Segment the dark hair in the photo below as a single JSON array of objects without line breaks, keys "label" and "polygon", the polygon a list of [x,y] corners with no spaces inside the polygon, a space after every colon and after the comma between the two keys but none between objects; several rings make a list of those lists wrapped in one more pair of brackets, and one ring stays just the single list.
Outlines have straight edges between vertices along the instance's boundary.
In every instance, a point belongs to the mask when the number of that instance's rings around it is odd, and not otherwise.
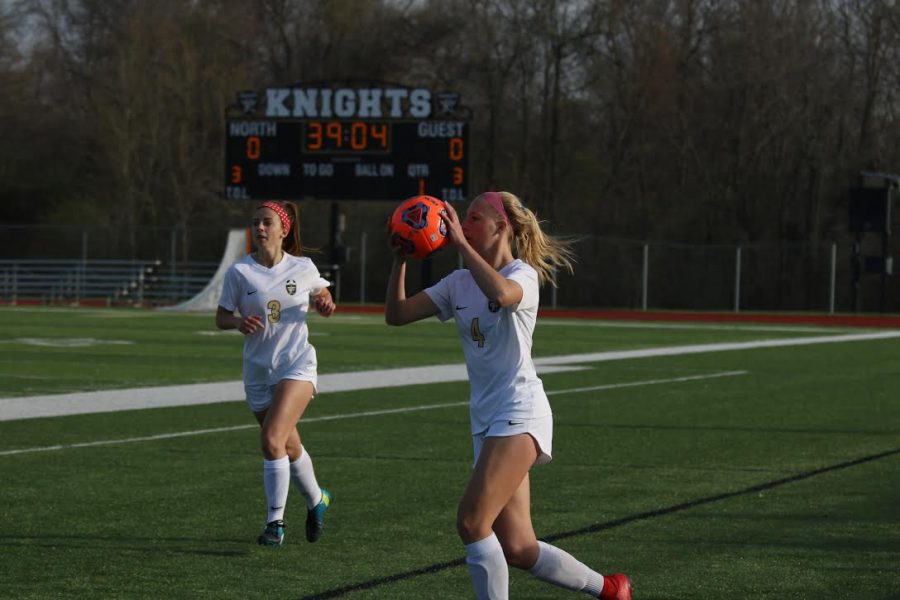
[{"label": "dark hair", "polygon": [[267,208],[265,204],[273,204],[279,206],[288,216],[290,223],[290,229],[285,237],[282,241],[282,249],[289,254],[296,256],[301,256],[305,248],[301,245],[300,226],[300,212],[299,208],[294,202],[286,201],[273,201],[268,201],[260,202],[257,208]]},{"label": "dark hair", "polygon": [[279,202],[288,215],[291,221],[291,228],[287,235],[282,242],[282,249],[289,254],[296,256],[301,256],[304,249],[301,244],[300,225],[300,208],[294,203],[289,201]]}]

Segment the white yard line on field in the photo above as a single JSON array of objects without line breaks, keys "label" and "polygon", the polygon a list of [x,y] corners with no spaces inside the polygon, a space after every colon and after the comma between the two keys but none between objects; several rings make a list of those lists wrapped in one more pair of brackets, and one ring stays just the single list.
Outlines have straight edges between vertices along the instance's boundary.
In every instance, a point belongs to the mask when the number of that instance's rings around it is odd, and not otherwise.
[{"label": "white yard line on field", "polygon": [[709,374],[677,377],[673,378],[652,380],[644,380],[624,383],[612,384],[608,384],[579,388],[574,388],[562,390],[549,390],[546,392],[548,396],[558,394],[578,393],[583,392],[625,388],[630,387],[661,384],[666,383],[678,383],[690,381],[710,379],[722,377],[730,377],[748,374],[748,371],[741,370],[737,371],[729,371]]},{"label": "white yard line on field", "polygon": [[[225,382],[89,392],[10,398],[0,398],[0,421],[139,409],[216,403],[243,400],[243,384],[239,381]],[[880,331],[874,332],[821,336],[663,347],[546,357],[534,359],[539,375],[585,368],[571,365],[621,360],[703,353],[876,340],[900,337],[900,331]],[[319,375],[318,388],[320,393],[339,392],[430,383],[461,382],[467,379],[465,364],[454,364]]]},{"label": "white yard line on field", "polygon": [[625,351],[613,351],[585,354],[555,356],[536,360],[535,364],[550,365],[596,362],[704,353],[798,346],[900,338],[900,331],[880,331],[878,332],[806,337],[705,344],[653,348]]},{"label": "white yard line on field", "polygon": [[831,326],[819,327],[807,325],[785,325],[710,323],[686,322],[664,323],[656,321],[618,321],[600,320],[596,321],[582,320],[545,318],[540,321],[542,326],[552,325],[566,327],[580,327],[634,329],[696,330],[705,331],[728,331],[767,332],[812,333],[833,333],[837,331],[858,332],[861,328],[852,326],[840,327]]},{"label": "white yard line on field", "polygon": [[[41,452],[154,441],[216,433],[224,433],[249,429],[257,429],[258,424],[250,424],[226,427],[204,429],[145,436],[70,444],[25,448],[0,451],[0,456],[5,456]],[[747,371],[729,371],[701,375],[685,376],[666,379],[648,380],[548,391],[548,395],[553,395],[624,388],[637,386],[673,383],[742,375],[747,374]],[[305,425],[314,422],[341,420],[388,415],[463,406],[469,405],[467,401],[415,406],[391,409],[387,409],[304,418],[301,422]]]},{"label": "white yard line on field", "polygon": [[[11,398],[0,398],[0,421],[153,408],[208,404],[244,400],[243,382],[239,381],[224,382],[98,391]],[[319,394],[433,383],[460,382],[467,380],[465,364],[456,364],[327,374],[318,376],[318,388]],[[549,365],[537,368],[541,374],[576,371],[587,367],[560,365]]]}]

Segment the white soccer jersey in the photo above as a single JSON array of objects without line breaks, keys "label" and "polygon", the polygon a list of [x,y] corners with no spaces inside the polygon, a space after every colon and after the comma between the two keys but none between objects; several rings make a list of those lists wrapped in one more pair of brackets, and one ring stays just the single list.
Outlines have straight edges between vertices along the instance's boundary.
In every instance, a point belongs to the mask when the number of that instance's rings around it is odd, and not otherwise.
[{"label": "white soccer jersey", "polygon": [[320,275],[312,260],[306,257],[296,257],[285,253],[283,259],[270,269],[259,264],[249,255],[232,265],[226,273],[218,305],[229,311],[238,311],[241,316],[257,315],[261,317],[265,328],[244,337],[243,364],[243,377],[245,385],[265,384],[274,385],[283,379],[297,379],[311,381],[315,387],[317,380],[317,362],[315,349],[309,342],[306,318],[310,305],[310,294],[316,295],[331,284]]},{"label": "white soccer jersey", "polygon": [[454,318],[462,342],[470,384],[470,415],[473,434],[481,433],[494,421],[540,418],[551,414],[550,405],[541,381],[537,376],[531,356],[532,339],[539,303],[538,275],[534,268],[517,258],[498,272],[505,278],[515,281],[522,287],[523,297],[517,305],[499,308],[485,296],[467,268],[455,271],[425,291],[439,309],[438,318],[442,321]]}]

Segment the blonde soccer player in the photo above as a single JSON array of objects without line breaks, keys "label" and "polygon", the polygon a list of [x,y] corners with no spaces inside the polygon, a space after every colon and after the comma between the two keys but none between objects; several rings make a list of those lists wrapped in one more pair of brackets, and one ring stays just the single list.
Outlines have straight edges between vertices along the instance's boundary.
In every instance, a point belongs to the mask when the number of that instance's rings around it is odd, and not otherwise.
[{"label": "blonde soccer player", "polygon": [[291,480],[298,487],[307,503],[306,539],[314,543],[322,534],[325,514],[331,502],[331,494],[318,485],[311,457],[302,444],[297,425],[315,393],[317,382],[317,357],[308,335],[307,314],[311,307],[325,317],[332,315],[336,307],[326,281],[309,258],[301,255],[299,211],[294,203],[269,201],[257,205],[252,218],[252,233],[256,243],[255,251],[232,265],[226,273],[215,321],[219,329],[237,329],[244,335],[243,378],[246,400],[260,425],[263,460],[263,481],[267,505],[266,525],[257,538],[259,544],[269,547],[281,547],[285,536],[284,514]]},{"label": "blonde soccer player", "polygon": [[386,295],[385,318],[388,325],[403,325],[435,315],[442,321],[454,319],[464,352],[470,386],[470,417],[475,461],[473,470],[457,509],[457,531],[465,547],[466,562],[477,599],[508,599],[508,566],[524,569],[540,580],[607,600],[631,600],[631,582],[624,574],[601,575],[561,549],[537,539],[531,522],[529,469],[551,461],[553,425],[551,407],[530,355],[539,302],[539,285],[548,281],[555,284],[554,268],[572,269],[574,256],[568,243],[544,234],[535,215],[510,192],[484,192],[471,203],[463,221],[448,203],[444,217],[451,242],[455,245],[466,267],[453,272],[436,284],[407,298],[405,288],[406,256],[396,249]]}]

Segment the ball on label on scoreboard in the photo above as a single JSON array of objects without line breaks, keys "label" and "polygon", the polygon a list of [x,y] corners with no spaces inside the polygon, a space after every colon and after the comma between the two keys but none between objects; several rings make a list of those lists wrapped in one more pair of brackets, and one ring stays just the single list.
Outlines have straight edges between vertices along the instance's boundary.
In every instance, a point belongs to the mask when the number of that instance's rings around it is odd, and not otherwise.
[{"label": "ball on label on scoreboard", "polygon": [[409,198],[401,203],[394,211],[389,222],[390,246],[398,247],[406,254],[418,259],[426,258],[444,247],[448,241],[446,225],[440,215],[446,211],[443,201],[429,195],[420,195]]}]

